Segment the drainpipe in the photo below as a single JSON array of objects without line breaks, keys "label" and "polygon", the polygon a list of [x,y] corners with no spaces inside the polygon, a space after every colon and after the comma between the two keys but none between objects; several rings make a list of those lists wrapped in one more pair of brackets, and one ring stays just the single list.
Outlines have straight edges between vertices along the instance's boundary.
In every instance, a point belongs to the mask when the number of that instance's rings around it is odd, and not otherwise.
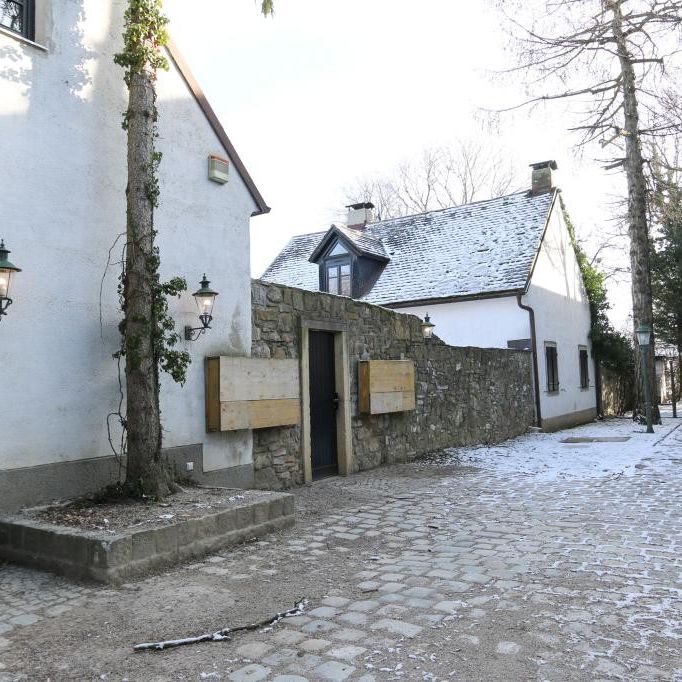
[{"label": "drainpipe", "polygon": [[537,351],[537,346],[535,320],[535,314],[532,307],[522,303],[522,294],[517,294],[517,303],[520,308],[528,312],[529,316],[529,323],[531,335],[531,340],[533,364],[534,387],[535,391],[536,417],[536,426],[540,427],[542,419],[541,414],[539,379]]}]

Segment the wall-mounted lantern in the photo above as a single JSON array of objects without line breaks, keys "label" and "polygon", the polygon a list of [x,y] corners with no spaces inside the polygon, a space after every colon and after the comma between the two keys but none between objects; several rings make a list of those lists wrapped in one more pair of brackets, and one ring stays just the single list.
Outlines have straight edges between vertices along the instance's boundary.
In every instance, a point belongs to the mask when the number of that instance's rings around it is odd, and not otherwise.
[{"label": "wall-mounted lantern", "polygon": [[0,322],[3,316],[7,314],[7,308],[12,304],[12,300],[9,296],[11,280],[13,273],[22,271],[21,269],[12,264],[8,259],[10,251],[6,248],[3,240],[0,240]]},{"label": "wall-mounted lantern", "polygon": [[427,313],[421,326],[423,338],[428,341],[432,338],[433,332],[435,325],[431,322],[429,314]]},{"label": "wall-mounted lantern", "polygon": [[185,327],[185,340],[195,340],[208,329],[211,329],[210,324],[212,320],[212,312],[216,297],[219,293],[210,289],[210,283],[204,275],[199,288],[193,295],[200,313],[199,316],[202,326],[194,328],[189,325]]}]

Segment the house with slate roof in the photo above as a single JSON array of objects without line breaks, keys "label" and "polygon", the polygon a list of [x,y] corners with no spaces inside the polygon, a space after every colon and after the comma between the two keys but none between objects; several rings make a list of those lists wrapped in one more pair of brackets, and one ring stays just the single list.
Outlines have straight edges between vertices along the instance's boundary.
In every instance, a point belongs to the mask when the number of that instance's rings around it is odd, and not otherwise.
[{"label": "house with slate roof", "polygon": [[531,189],[497,198],[411,216],[375,222],[371,203],[350,205],[347,225],[332,225],[327,231],[294,236],[265,272],[261,279],[295,287],[347,296],[425,318],[428,313],[438,336],[449,345],[524,349],[533,353],[537,422],[545,431],[590,421],[596,416],[595,366],[591,360],[590,313],[585,288],[560,206],[559,190],[554,183],[555,161],[533,164]]}]

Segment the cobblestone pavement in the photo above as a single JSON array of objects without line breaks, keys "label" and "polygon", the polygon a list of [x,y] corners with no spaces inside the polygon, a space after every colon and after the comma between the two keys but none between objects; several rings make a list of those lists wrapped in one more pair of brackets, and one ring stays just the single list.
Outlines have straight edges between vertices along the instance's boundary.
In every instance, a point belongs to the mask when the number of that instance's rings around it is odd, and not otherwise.
[{"label": "cobblestone pavement", "polygon": [[[669,423],[655,437],[671,432],[654,447],[646,434],[632,434],[642,441],[643,458],[632,477],[615,474],[572,480],[542,480],[532,476],[478,470],[435,460],[385,468],[342,479],[331,479],[297,491],[298,523],[293,529],[119,589],[74,585],[51,576],[8,565],[0,571],[0,680],[228,680],[233,682],[331,680],[682,680],[682,431]],[[257,619],[290,606],[304,594],[311,602],[306,614],[285,620],[266,630],[236,635],[232,641],[185,647],[161,653],[131,654],[130,645],[137,641],[191,635]]]}]

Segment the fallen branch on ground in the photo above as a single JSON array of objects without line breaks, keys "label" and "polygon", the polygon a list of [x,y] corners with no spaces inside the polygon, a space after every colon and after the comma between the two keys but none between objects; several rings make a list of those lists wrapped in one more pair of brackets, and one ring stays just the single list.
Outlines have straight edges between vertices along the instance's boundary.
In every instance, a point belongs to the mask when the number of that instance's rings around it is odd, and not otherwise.
[{"label": "fallen branch on ground", "polygon": [[294,616],[301,615],[305,610],[308,604],[308,598],[303,598],[296,603],[294,607],[286,611],[278,613],[274,616],[255,623],[231,628],[227,627],[213,633],[209,633],[193,637],[150,643],[142,643],[134,645],[133,651],[158,650],[163,650],[180,646],[204,642],[212,642],[230,640],[230,634],[241,631],[250,631],[263,628],[267,630],[283,619]]}]

